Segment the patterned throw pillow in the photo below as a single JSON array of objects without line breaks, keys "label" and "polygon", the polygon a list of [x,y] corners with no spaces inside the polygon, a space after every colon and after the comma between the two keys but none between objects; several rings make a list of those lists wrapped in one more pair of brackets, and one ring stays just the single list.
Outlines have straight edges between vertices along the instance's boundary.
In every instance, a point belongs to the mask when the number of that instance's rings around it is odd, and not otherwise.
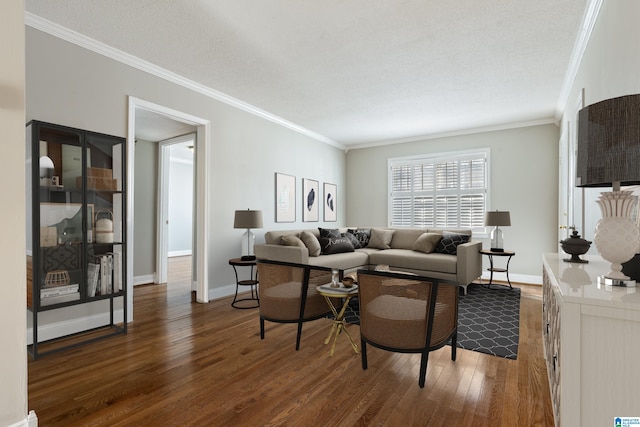
[{"label": "patterned throw pillow", "polygon": [[450,233],[444,232],[442,238],[435,249],[435,252],[440,253],[453,255],[457,255],[457,246],[461,244],[469,242],[470,236],[468,235]]},{"label": "patterned throw pillow", "polygon": [[319,241],[321,248],[321,253],[325,255],[348,252],[353,252],[354,248],[349,239],[345,237],[320,237]]},{"label": "patterned throw pillow", "polygon": [[367,247],[369,243],[371,235],[371,230],[369,229],[363,229],[360,228],[356,229],[348,229],[347,232],[355,236],[356,238],[360,243],[360,247],[363,248]]},{"label": "patterned throw pillow", "polygon": [[337,229],[327,229],[318,227],[320,237],[333,238],[341,237],[341,232]]},{"label": "patterned throw pillow", "polygon": [[351,243],[354,248],[354,249],[358,249],[362,248],[360,241],[358,240],[354,234],[347,232],[345,233],[341,233],[341,237],[348,238]]}]

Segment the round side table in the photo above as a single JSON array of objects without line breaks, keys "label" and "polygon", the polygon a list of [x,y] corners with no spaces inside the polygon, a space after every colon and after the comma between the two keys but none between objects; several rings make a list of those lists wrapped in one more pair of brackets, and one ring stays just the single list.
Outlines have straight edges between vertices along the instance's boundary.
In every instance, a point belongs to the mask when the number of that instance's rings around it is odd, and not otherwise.
[{"label": "round side table", "polygon": [[[490,267],[487,269],[490,273],[490,280],[488,286],[490,290],[493,279],[494,272],[501,272],[506,273],[507,280],[509,288],[513,290],[509,277],[509,264],[511,259],[515,254],[515,252],[506,250],[502,251],[495,251],[488,249],[481,249],[480,253],[489,257]],[[508,257],[506,267],[502,268],[494,267],[493,257],[497,257]]]},{"label": "round side table", "polygon": [[[254,276],[254,268],[258,263],[254,260],[245,261],[240,258],[229,259],[229,264],[233,267],[236,279],[236,290],[234,298],[231,304],[233,308],[242,309],[250,309],[259,307],[259,299],[257,286],[259,282],[258,283],[257,270]],[[250,279],[244,280],[239,280],[239,277],[237,267],[250,267]],[[238,291],[240,286],[249,286],[251,290],[251,297],[238,299]],[[254,301],[254,303],[248,306],[242,305],[237,305],[238,303],[244,301]]]}]

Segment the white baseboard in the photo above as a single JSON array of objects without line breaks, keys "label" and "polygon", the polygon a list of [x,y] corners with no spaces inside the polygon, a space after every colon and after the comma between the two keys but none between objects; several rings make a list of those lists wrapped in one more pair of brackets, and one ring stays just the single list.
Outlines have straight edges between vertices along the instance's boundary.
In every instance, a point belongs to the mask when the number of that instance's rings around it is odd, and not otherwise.
[{"label": "white baseboard", "polygon": [[134,276],[133,284],[134,286],[143,284],[147,284],[154,283],[155,281],[155,275],[153,274],[150,274],[146,275]]},{"label": "white baseboard", "polygon": [[[231,284],[233,285],[228,285],[221,287],[209,289],[209,294],[210,300],[214,300],[234,295],[236,290],[236,284]],[[245,292],[242,288],[246,288],[247,291],[251,289],[247,286],[242,286],[239,290],[239,292]]]},{"label": "white baseboard", "polygon": [[189,255],[192,255],[192,250],[188,249],[190,250],[173,251],[169,251],[168,253],[168,257],[191,256]]},{"label": "white baseboard", "polygon": [[[38,341],[41,342],[92,329],[104,326],[110,324],[110,313],[106,312],[93,315],[80,317],[46,324],[41,324],[38,329]],[[124,312],[121,308],[114,310],[114,323],[121,323],[123,320]],[[30,326],[26,331],[27,337],[27,345],[33,344],[33,330]]]},{"label": "white baseboard", "polygon": [[25,419],[13,424],[12,424],[7,427],[38,427],[38,419],[36,415],[35,411],[31,410]]}]

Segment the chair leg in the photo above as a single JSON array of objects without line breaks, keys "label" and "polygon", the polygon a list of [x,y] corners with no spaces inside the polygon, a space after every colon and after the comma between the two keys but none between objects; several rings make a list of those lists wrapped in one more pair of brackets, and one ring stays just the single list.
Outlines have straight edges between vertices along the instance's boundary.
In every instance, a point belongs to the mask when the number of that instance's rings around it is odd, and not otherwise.
[{"label": "chair leg", "polygon": [[420,370],[419,383],[420,388],[424,388],[426,375],[429,351],[427,350],[422,353]]},{"label": "chair leg", "polygon": [[261,339],[264,339],[265,333],[265,322],[263,318],[261,316],[260,321],[260,335]]},{"label": "chair leg", "polygon": [[362,368],[364,370],[366,370],[368,366],[367,361],[366,346],[366,342],[361,337],[361,348],[360,348]]},{"label": "chair leg", "polygon": [[457,331],[453,336],[451,340],[451,348],[452,346],[451,355],[451,360],[454,361],[456,360],[457,348]]},{"label": "chair leg", "polygon": [[301,337],[302,329],[303,322],[299,322],[298,325],[296,343],[296,351],[298,351],[299,350]]}]

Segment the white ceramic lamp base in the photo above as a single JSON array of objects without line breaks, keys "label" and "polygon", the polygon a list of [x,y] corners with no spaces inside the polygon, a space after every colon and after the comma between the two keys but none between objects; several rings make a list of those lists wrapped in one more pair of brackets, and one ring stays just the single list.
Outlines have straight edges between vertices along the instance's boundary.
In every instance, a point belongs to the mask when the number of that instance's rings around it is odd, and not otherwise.
[{"label": "white ceramic lamp base", "polygon": [[621,272],[623,263],[632,259],[639,249],[640,243],[640,233],[637,224],[629,217],[637,202],[637,196],[633,196],[631,191],[614,191],[612,192],[603,192],[597,202],[601,209],[603,216],[597,224],[594,237],[594,242],[598,251],[603,258],[611,263],[611,271],[604,276],[608,278],[623,281],[631,279]]}]

